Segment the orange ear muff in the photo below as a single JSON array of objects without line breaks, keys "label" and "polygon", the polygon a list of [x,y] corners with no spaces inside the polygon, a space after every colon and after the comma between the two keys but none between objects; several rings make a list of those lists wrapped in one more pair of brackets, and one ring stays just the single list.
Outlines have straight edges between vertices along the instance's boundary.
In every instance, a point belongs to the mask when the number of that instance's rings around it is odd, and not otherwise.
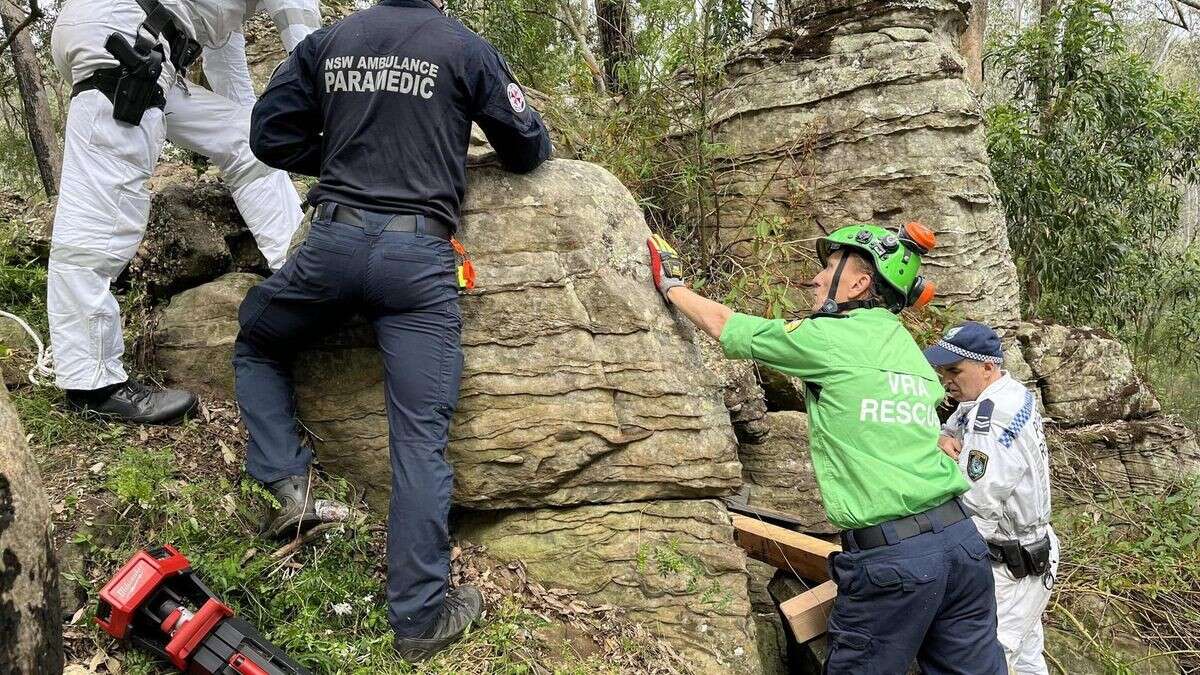
[{"label": "orange ear muff", "polygon": [[927,306],[934,298],[936,294],[936,284],[927,280],[923,277],[918,277],[909,295],[910,301],[910,306],[918,309]]},{"label": "orange ear muff", "polygon": [[930,228],[917,221],[912,221],[901,227],[901,239],[909,241],[917,247],[920,254],[924,255],[935,248],[936,244],[936,237]]}]

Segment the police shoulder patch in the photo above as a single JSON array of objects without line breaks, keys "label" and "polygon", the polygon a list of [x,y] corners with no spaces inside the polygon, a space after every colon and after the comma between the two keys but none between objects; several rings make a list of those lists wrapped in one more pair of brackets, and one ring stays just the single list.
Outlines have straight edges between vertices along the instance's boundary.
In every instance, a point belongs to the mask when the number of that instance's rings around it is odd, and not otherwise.
[{"label": "police shoulder patch", "polygon": [[990,399],[984,399],[978,403],[975,409],[973,431],[976,433],[987,433],[991,430],[992,417],[994,410],[994,402]]},{"label": "police shoulder patch", "polygon": [[967,475],[972,481],[976,481],[985,475],[988,463],[988,455],[981,451],[972,449],[969,453],[966,470],[967,470]]}]

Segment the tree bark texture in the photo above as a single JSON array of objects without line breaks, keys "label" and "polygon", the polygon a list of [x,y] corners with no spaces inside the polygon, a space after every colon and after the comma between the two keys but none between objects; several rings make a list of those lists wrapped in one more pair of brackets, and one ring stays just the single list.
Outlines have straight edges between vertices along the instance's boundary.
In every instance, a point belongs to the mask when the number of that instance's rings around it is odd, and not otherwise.
[{"label": "tree bark texture", "polygon": [[[24,109],[25,127],[33,149],[40,177],[47,196],[57,195],[62,158],[60,147],[55,133],[37,56],[28,29],[20,31],[11,41],[10,49],[19,90]],[[0,0],[0,15],[5,33],[11,35],[26,17],[25,11],[12,0]]]},{"label": "tree bark texture", "polygon": [[604,73],[607,86],[611,92],[623,94],[628,93],[620,77],[621,67],[632,58],[631,32],[632,28],[628,0],[596,0],[597,23],[600,41],[600,49],[604,64]]},{"label": "tree bark texture", "polygon": [[751,0],[751,29],[752,35],[759,35],[765,31],[767,10],[766,0]]},{"label": "tree bark texture", "polygon": [[50,533],[50,511],[35,460],[27,445],[17,414],[4,387],[0,384],[0,673],[30,675],[63,672],[62,616],[60,607],[59,576]]},{"label": "tree bark texture", "polygon": [[966,29],[961,37],[960,46],[960,52],[966,60],[967,66],[964,75],[971,87],[977,94],[982,92],[984,75],[983,68],[983,53],[988,13],[988,0],[972,0],[971,7]]}]

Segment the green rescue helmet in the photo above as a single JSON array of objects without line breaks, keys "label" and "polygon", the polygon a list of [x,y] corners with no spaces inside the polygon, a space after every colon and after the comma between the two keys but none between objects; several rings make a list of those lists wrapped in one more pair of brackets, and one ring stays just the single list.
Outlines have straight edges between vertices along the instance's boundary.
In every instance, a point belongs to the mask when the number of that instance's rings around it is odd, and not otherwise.
[{"label": "green rescue helmet", "polygon": [[[876,287],[891,312],[898,313],[906,307],[924,307],[935,295],[935,286],[919,274],[922,257],[935,247],[936,240],[931,230],[918,222],[910,222],[901,227],[894,234],[879,226],[868,224],[857,224],[840,228],[817,242],[817,255],[821,264],[825,265],[832,254],[838,250],[852,249],[871,262],[876,272]],[[832,313],[853,308],[875,306],[870,302],[856,301],[838,304],[834,299],[845,262],[844,257],[835,272],[829,294],[820,312]]]}]

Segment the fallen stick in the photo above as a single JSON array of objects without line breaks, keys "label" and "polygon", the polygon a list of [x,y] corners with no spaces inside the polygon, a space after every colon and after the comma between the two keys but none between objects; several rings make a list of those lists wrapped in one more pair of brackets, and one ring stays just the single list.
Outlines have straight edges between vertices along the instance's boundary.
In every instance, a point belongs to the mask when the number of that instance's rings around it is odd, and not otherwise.
[{"label": "fallen stick", "polygon": [[330,522],[317,525],[271,554],[270,560],[275,561],[281,560],[289,556],[295,552],[305,544],[315,539],[324,533],[343,525],[345,523],[339,522]]}]

